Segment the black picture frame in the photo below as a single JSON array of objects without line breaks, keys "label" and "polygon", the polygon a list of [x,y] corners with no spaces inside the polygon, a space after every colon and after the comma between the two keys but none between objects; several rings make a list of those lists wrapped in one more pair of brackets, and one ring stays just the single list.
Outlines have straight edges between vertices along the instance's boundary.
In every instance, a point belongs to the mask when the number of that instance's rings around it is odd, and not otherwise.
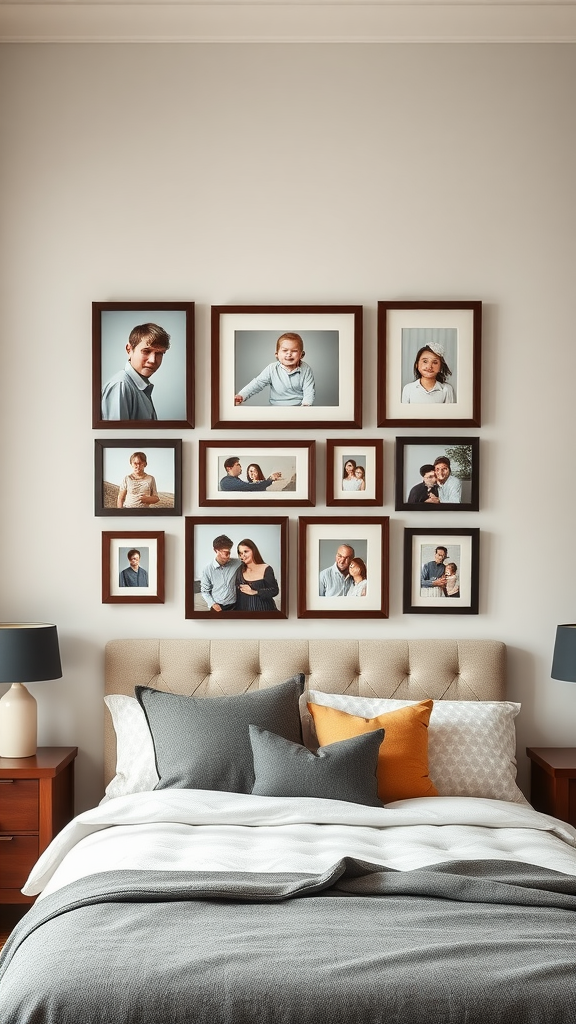
[{"label": "black picture frame", "polygon": [[[182,516],[182,439],[95,439],[95,515],[99,517],[144,517]],[[115,481],[106,478],[116,472],[121,473],[123,468],[125,477],[130,473],[130,455],[143,454],[147,457],[146,471],[154,478],[159,498],[158,502],[142,507],[120,507],[116,504],[124,476]],[[159,484],[159,479],[172,483],[172,491]],[[162,478],[157,477],[161,468]]]},{"label": "black picture frame", "polygon": [[[403,610],[403,614],[479,614],[479,570],[480,530],[476,528],[463,529],[454,527],[446,528],[440,527],[436,529],[408,528],[404,529]],[[450,562],[456,565],[456,578],[451,585],[458,583],[458,594],[447,594],[448,586],[438,586],[431,583],[434,577],[435,552],[437,548],[446,549],[447,553],[440,564],[446,565]],[[433,566],[427,572],[424,580],[424,566]]]},{"label": "black picture frame", "polygon": [[[397,437],[395,452],[395,511],[423,512],[479,511],[480,441],[478,437],[419,436],[415,437]],[[426,486],[420,470],[433,466],[438,461],[449,468],[449,475],[442,484],[437,478],[430,496],[425,495],[432,478],[430,469]],[[460,494],[460,500],[444,500],[443,493],[450,499]],[[445,467],[436,472],[445,474]],[[411,495],[415,500],[410,501]]]}]

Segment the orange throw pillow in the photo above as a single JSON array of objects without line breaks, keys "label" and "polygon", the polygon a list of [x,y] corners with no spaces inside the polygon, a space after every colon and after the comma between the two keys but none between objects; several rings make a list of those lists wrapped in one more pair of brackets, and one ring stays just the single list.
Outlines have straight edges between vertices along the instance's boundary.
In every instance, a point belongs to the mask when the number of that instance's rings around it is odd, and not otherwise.
[{"label": "orange throw pillow", "polygon": [[313,718],[319,745],[323,746],[381,728],[385,729],[385,736],[379,750],[377,774],[379,799],[384,803],[408,798],[439,795],[428,774],[428,726],[433,704],[431,699],[368,719],[352,715],[335,708],[309,703],[308,708]]}]

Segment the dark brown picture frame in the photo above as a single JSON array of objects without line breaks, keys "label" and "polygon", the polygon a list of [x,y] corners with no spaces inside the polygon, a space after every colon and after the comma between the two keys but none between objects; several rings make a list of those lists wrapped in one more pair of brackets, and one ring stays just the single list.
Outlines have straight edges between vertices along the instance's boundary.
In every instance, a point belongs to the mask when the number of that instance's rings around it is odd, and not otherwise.
[{"label": "dark brown picture frame", "polygon": [[[355,516],[325,516],[300,517],[298,521],[298,618],[339,618],[348,619],[371,618],[389,618],[389,517]],[[367,564],[368,591],[366,597],[351,598],[347,595],[334,597],[320,595],[321,573],[326,568],[324,555],[333,550],[335,558],[337,548],[343,545],[352,546],[356,557],[361,557]],[[370,593],[370,585],[375,564],[378,583],[375,595]],[[360,555],[360,543],[365,544],[366,551]],[[370,545],[376,548],[375,553],[370,554]]]},{"label": "dark brown picture frame", "polygon": [[[190,516],[185,518],[185,618],[228,623],[237,619],[288,619],[288,595],[289,591],[288,568],[288,516],[242,516],[228,515],[225,509],[219,516]],[[209,608],[203,598],[199,596],[202,570],[204,566],[210,564],[214,556],[212,540],[223,532],[233,540],[233,558],[236,546],[242,539],[249,538],[260,548],[263,559],[267,557],[267,548],[275,542],[279,555],[279,565],[271,563],[280,591],[279,607],[275,610],[252,611],[248,610],[234,610],[223,612],[216,612]],[[277,539],[262,540],[262,527],[272,527],[278,531]]]},{"label": "dark brown picture frame", "polygon": [[[129,603],[138,604],[160,604],[165,602],[165,535],[163,531],[106,531],[102,533],[102,603],[123,604]],[[155,544],[153,577],[150,567],[148,571],[157,584],[152,588],[126,587],[119,587],[116,582],[118,575],[112,583],[112,572],[119,575],[120,567],[118,563],[113,567],[114,556],[119,554],[121,548],[141,548]],[[114,550],[115,541],[126,540],[126,544],[117,546],[118,550]],[[144,545],[142,541],[148,541],[149,545]]]},{"label": "dark brown picture frame", "polygon": [[[409,512],[479,511],[480,447],[480,439],[476,437],[440,437],[423,436],[419,437],[397,437],[395,455],[395,509]],[[450,475],[460,479],[468,499],[457,502],[447,502],[440,499],[438,503],[425,501],[411,502],[407,500],[413,487],[423,482],[418,470],[426,465],[433,465],[436,458],[450,459]],[[406,477],[406,463],[408,450],[417,448],[421,449],[419,457],[415,459],[418,453],[414,452],[411,458],[412,467],[408,481]],[[464,449],[470,449],[469,454]]]},{"label": "dark brown picture frame", "polygon": [[[194,428],[194,349],[195,343],[194,302],[187,301],[165,302],[147,302],[129,301],[123,302],[92,302],[92,425],[94,429],[110,429],[125,428],[142,430],[163,428],[184,429]],[[178,393],[177,408],[183,412],[181,416],[160,416],[155,420],[112,420],[102,418],[101,392],[111,373],[121,372],[126,362],[125,345],[128,341],[130,330],[139,323],[149,323],[152,312],[164,314],[162,325],[171,336],[170,346],[156,374],[165,374],[164,399],[159,402],[161,375],[152,379],[155,388],[154,403],[170,407],[174,403],[173,393]],[[108,328],[103,328],[103,314],[116,314],[113,335],[109,336]],[[103,346],[107,350],[103,356]],[[123,318],[122,313],[130,314]]]},{"label": "dark brown picture frame", "polygon": [[[479,614],[479,570],[480,530],[476,528],[464,529],[452,527],[448,528],[429,529],[405,528],[404,533],[403,608],[403,614]],[[442,596],[437,598],[421,595],[422,557],[415,563],[414,556],[414,546],[419,543],[421,552],[427,537],[431,555],[429,561],[433,561],[433,549],[444,545],[449,551],[444,563],[452,558],[450,549],[457,545],[460,551],[459,563],[455,563],[458,570],[458,580],[461,590],[457,597]],[[432,593],[434,588],[430,587],[428,589]]]},{"label": "dark brown picture frame", "polygon": [[[482,301],[424,301],[378,301],[377,422],[378,427],[481,427],[481,369]],[[402,403],[402,385],[413,382],[413,372],[411,364],[405,367],[406,380],[403,374],[402,336],[404,330],[418,330],[440,331],[448,327],[454,333],[453,350],[457,355],[456,376],[451,378],[456,388],[456,402],[443,404],[424,404]]]},{"label": "dark brown picture frame", "polygon": [[[293,507],[314,506],[316,502],[316,442],[312,440],[295,440],[286,442],[273,440],[244,440],[237,438],[230,440],[199,440],[199,507]],[[290,497],[291,491],[270,491],[270,497],[266,491],[256,490],[252,493],[248,490],[226,492],[229,497],[223,492],[215,489],[208,475],[213,471],[210,455],[211,450],[224,452],[231,458],[238,455],[243,466],[242,478],[245,478],[249,464],[265,457],[268,463],[272,452],[282,456],[282,450],[302,452],[305,457],[305,497]],[[246,453],[247,449],[254,454],[249,457]]]},{"label": "dark brown picture frame", "polygon": [[[363,307],[358,305],[226,305],[211,307],[211,359],[212,389],[211,393],[212,427],[237,430],[252,429],[267,429],[272,425],[285,430],[307,428],[360,428],[362,424],[362,339]],[[236,346],[236,335],[244,324],[243,330],[266,337],[266,347],[262,354],[262,364],[257,366],[258,372],[275,359],[272,336],[276,339],[284,332],[301,332],[306,348],[311,336],[319,331],[338,332],[338,356],[336,368],[332,360],[326,360],[326,370],[335,375],[334,394],[338,391],[338,404],[321,405],[317,394],[329,375],[322,379],[322,366],[312,365],[316,383],[316,402],[307,409],[300,406],[268,406],[264,409],[245,404],[235,407],[237,365],[242,361]],[[247,370],[241,384],[246,385],[256,373]],[[346,389],[341,385],[341,378],[346,367]],[[323,358],[319,347],[314,362]]]},{"label": "dark brown picture frame", "polygon": [[[370,439],[360,437],[356,439],[327,439],[326,446],[326,506],[355,506],[360,507],[383,506],[383,460],[384,444],[382,438]],[[351,491],[337,490],[337,480],[341,479],[337,462],[340,458],[356,461],[361,457],[365,459],[369,448],[373,451],[370,466],[366,465],[368,476],[366,483],[366,491]],[[370,474],[373,474],[373,484],[370,479]],[[341,454],[344,448],[346,454]]]},{"label": "dark brown picture frame", "polygon": [[[182,439],[106,439],[95,439],[95,516],[100,517],[134,517],[151,516],[157,518],[167,516],[182,516]],[[150,450],[159,449],[173,450],[174,505],[165,505],[166,495],[159,491],[160,501],[156,504],[140,508],[129,508],[106,505],[106,491],[111,487],[119,486],[113,481],[104,480],[104,466],[106,449],[124,449],[128,452],[143,451],[146,455]],[[148,468],[154,469],[153,458],[148,460]],[[129,472],[129,459],[124,468],[126,476]]]}]

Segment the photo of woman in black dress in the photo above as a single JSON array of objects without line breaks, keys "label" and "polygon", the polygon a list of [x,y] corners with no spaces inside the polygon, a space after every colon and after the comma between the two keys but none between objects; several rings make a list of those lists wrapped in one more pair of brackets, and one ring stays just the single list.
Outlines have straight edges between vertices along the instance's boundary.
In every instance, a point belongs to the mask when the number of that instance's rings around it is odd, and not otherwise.
[{"label": "photo of woman in black dress", "polygon": [[243,564],[238,570],[236,580],[237,594],[236,611],[274,611],[278,610],[274,600],[280,591],[272,567],[265,563],[255,543],[249,539],[244,539],[238,543],[237,548],[238,556]]}]

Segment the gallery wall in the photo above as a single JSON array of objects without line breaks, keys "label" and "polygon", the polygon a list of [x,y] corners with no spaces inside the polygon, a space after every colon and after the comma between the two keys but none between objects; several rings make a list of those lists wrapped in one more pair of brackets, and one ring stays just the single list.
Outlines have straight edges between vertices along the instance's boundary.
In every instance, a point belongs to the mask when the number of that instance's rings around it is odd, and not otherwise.
[{"label": "gallery wall", "polygon": [[[576,141],[573,129],[574,47],[557,45],[155,45],[14,45],[2,47],[0,69],[2,136],[2,358],[1,393],[2,539],[0,615],[4,621],[50,621],[58,624],[64,668],[62,680],[31,687],[40,705],[40,742],[80,746],[76,775],[80,810],[102,794],[103,654],[107,639],[132,636],[327,637],[496,637],[508,644],[509,698],[524,704],[518,722],[520,783],[527,789],[526,745],[570,745],[575,741],[576,687],[549,678],[555,625],[574,620],[574,393],[573,389]],[[196,428],[188,431],[149,431],[149,437],[183,437],[183,515],[198,515],[198,441],[231,433],[210,430],[210,306],[233,303],[350,303],[364,307],[364,388],[362,437],[384,440],[384,516],[390,516],[390,618],[358,621],[296,618],[297,508],[289,513],[289,619],[279,621],[200,622],[184,618],[184,518],[159,519],[166,534],[166,603],[118,606],[101,603],[101,533],[115,521],[94,516],[94,439],[104,435],[91,427],[91,302],[193,300],[196,304]],[[424,512],[394,512],[394,439],[420,430],[376,427],[376,305],[382,300],[480,300],[484,303],[482,428],[441,432],[481,437],[480,511],[447,513],[435,523],[481,530],[479,615],[402,615],[403,530],[430,524]],[[317,439],[317,505],[303,514],[339,514],[324,506],[326,437],[340,437],[340,430],[295,431],[294,436]],[[280,428],[262,436],[288,438]]]}]

